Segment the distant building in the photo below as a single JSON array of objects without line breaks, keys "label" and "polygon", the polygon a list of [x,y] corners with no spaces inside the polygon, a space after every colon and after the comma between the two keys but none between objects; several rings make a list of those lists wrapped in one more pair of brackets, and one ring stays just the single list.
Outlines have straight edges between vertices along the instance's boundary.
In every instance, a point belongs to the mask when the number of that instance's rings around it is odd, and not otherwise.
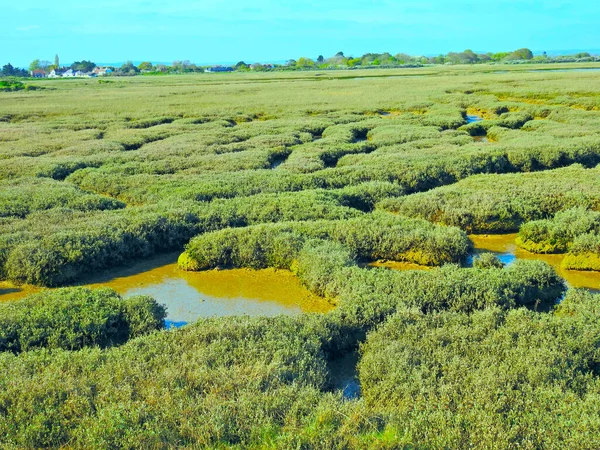
[{"label": "distant building", "polygon": [[37,69],[30,72],[32,78],[45,78],[46,76],[46,74],[44,70],[40,69]]},{"label": "distant building", "polygon": [[65,70],[63,69],[53,69],[48,76],[48,78],[58,78],[62,77],[65,72]]},{"label": "distant building", "polygon": [[76,76],[74,71],[72,69],[68,69],[63,73],[62,77],[74,77]]},{"label": "distant building", "polygon": [[209,73],[214,72],[233,72],[234,69],[232,67],[224,66],[212,66],[214,67],[209,67],[204,71]]},{"label": "distant building", "polygon": [[270,70],[274,68],[274,65],[269,63],[265,64],[257,63],[255,63],[250,65],[250,69],[253,70]]},{"label": "distant building", "polygon": [[97,76],[104,76],[108,74],[112,73],[112,69],[105,67],[95,67],[92,73],[96,75]]}]

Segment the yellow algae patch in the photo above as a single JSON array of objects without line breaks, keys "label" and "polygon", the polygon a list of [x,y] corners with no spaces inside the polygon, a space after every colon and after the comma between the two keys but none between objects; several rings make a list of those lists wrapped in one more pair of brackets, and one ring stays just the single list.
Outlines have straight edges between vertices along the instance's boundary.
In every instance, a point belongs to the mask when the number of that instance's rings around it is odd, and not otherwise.
[{"label": "yellow algae patch", "polygon": [[264,301],[273,301],[283,306],[300,307],[303,312],[317,312],[324,313],[333,309],[334,305],[323,298],[309,291],[291,271],[269,268],[260,270],[246,269],[214,270],[199,272],[185,272],[180,276],[190,285],[203,293],[212,297],[225,298],[245,298]]},{"label": "yellow algae patch", "polygon": [[18,300],[32,294],[39,292],[42,288],[26,285],[18,286],[6,281],[2,281],[0,284],[0,302]]},{"label": "yellow algae patch", "polygon": [[514,252],[516,248],[515,240],[518,234],[490,234],[476,235],[469,235],[469,239],[473,242],[475,249],[501,253]]},{"label": "yellow algae patch", "polygon": [[466,115],[471,115],[480,117],[484,119],[492,119],[498,117],[493,113],[482,109],[476,108],[467,108],[466,113],[468,114]]},{"label": "yellow algae patch", "polygon": [[[92,288],[108,287],[125,296],[140,294],[153,296],[159,303],[166,304],[170,315],[179,320],[192,321],[199,317],[239,314],[260,315],[291,314],[303,312],[324,313],[333,309],[335,305],[305,288],[291,271],[272,269],[255,270],[249,269],[215,270],[196,272],[187,272],[179,269],[176,262],[177,254],[168,254],[159,256],[133,265],[104,272],[86,280],[82,285]],[[0,301],[17,300],[42,289],[33,287],[19,287],[0,282]]]}]

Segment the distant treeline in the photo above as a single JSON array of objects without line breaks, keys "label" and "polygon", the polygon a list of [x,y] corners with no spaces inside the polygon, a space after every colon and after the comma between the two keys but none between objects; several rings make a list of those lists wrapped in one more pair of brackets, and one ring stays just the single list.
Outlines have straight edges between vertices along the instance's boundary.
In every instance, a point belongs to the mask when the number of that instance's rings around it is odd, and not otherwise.
[{"label": "distant treeline", "polygon": [[[421,67],[427,65],[494,64],[545,63],[586,62],[600,62],[600,56],[582,52],[571,55],[549,56],[544,52],[540,55],[534,56],[532,51],[526,47],[512,51],[492,53],[477,53],[469,49],[459,52],[451,52],[434,56],[414,56],[404,53],[392,54],[387,52],[381,53],[367,53],[361,56],[346,55],[340,51],[336,55],[326,58],[321,55],[314,59],[307,57],[301,57],[297,59],[290,59],[283,64],[259,63],[248,64],[242,61],[221,71],[280,71],[322,69]],[[148,61],[135,65],[132,61],[128,61],[119,67],[109,66],[112,71],[109,76],[128,76],[142,74],[159,74],[203,72],[214,66],[198,65],[188,60],[176,60],[171,65],[163,64],[154,64]],[[34,72],[49,74],[52,70],[61,68],[56,64],[35,60],[29,65],[29,70],[14,67],[9,63],[3,66],[0,76],[9,77],[28,77]],[[94,62],[85,60],[75,62],[66,68],[90,72],[97,66]]]}]

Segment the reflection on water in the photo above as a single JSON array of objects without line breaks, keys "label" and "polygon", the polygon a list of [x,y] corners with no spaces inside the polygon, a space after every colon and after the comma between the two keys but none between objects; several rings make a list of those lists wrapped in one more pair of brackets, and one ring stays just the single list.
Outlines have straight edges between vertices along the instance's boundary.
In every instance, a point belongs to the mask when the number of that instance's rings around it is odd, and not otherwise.
[{"label": "reflection on water", "polygon": [[476,115],[467,114],[466,117],[467,124],[469,124],[479,122],[484,120],[483,117]]},{"label": "reflection on water", "polygon": [[[467,114],[466,116],[466,120],[467,124],[470,124],[480,122],[484,120],[484,118],[480,116],[472,114]],[[472,138],[474,142],[481,142],[485,143],[489,142],[488,136],[484,135],[473,135]]]},{"label": "reflection on water", "polygon": [[[178,269],[176,263],[177,253],[158,257],[132,266],[128,268],[104,273],[87,281],[84,285],[91,288],[110,287],[125,297],[133,295],[149,295],[168,308],[167,324],[176,326],[193,321],[200,317],[243,315],[259,316],[296,315],[306,312],[327,312],[333,308],[332,304],[312,293],[302,286],[297,278],[289,271],[270,269],[260,270],[238,269],[231,270],[195,272],[185,272]],[[21,290],[17,288],[11,293],[0,290],[0,300],[14,300],[40,290],[34,288]]]},{"label": "reflection on water", "polygon": [[516,259],[531,260],[540,260],[548,263],[553,266],[559,275],[566,280],[570,287],[579,288],[587,288],[593,290],[600,290],[600,272],[582,271],[566,270],[561,267],[562,260],[564,259],[565,254],[537,254],[529,252],[516,246],[515,242],[516,234],[505,234],[503,235],[471,235],[469,236],[475,246],[476,252],[480,253],[486,251],[495,253],[504,264],[512,264]]}]

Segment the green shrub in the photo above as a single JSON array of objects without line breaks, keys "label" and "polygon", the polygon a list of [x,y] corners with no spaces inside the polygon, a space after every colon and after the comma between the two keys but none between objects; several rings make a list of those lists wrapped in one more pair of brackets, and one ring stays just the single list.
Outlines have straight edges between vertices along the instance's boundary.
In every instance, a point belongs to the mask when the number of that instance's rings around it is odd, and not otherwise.
[{"label": "green shrub", "polygon": [[496,255],[490,252],[485,252],[474,258],[473,263],[473,267],[481,269],[498,268],[500,269],[504,267],[504,265]]},{"label": "green shrub", "polygon": [[123,343],[130,338],[146,334],[164,328],[165,308],[148,297],[139,296],[124,300],[112,290],[108,289],[91,290],[82,288],[65,288],[32,295],[23,300],[0,304],[0,351],[8,351],[18,353],[36,348],[76,350],[91,346],[106,347]]},{"label": "green shrub", "polygon": [[[598,428],[596,399],[598,394],[597,352],[598,334],[589,331],[598,327],[598,299],[588,294],[569,295],[554,315],[520,310],[503,311],[493,308],[471,314],[445,313],[426,315],[414,312],[401,312],[368,337],[359,366],[361,385],[366,402],[393,417],[391,427],[405,432],[396,437],[405,442],[437,448],[506,448],[558,446],[594,447],[587,431]],[[576,422],[585,426],[585,433],[571,425]]]},{"label": "green shrub", "polygon": [[[225,230],[199,235],[191,241],[186,248],[187,258],[192,258],[201,270],[217,267],[242,267],[261,268],[268,267],[268,261],[273,258],[282,258],[274,244],[275,237],[282,233],[290,233],[298,236],[299,241],[294,254],[288,245],[283,247],[292,260],[299,250],[301,241],[312,238],[332,240],[341,243],[359,258],[368,260],[387,259],[413,262],[425,265],[440,265],[445,262],[459,262],[467,257],[469,250],[469,242],[465,235],[458,230],[450,228],[442,228],[423,221],[413,220],[381,213],[342,221],[293,222]],[[287,260],[281,267],[290,267]]]},{"label": "green shrub", "polygon": [[583,208],[576,208],[556,213],[553,219],[529,222],[520,227],[518,238],[516,240],[517,245],[535,253],[562,253],[568,251],[576,238],[582,235],[593,232],[594,233],[600,231],[600,213],[593,211],[589,211]]},{"label": "green shrub", "polygon": [[[435,222],[459,227],[470,232],[500,232],[517,231],[523,223],[552,217],[558,212],[574,208],[593,209],[600,207],[600,198],[596,192],[599,184],[598,169],[585,169],[578,166],[530,174],[484,175],[471,177],[452,185],[413,195],[384,200],[377,207],[411,217],[422,218]],[[585,222],[593,219],[586,219],[582,216],[579,220]],[[566,213],[563,217],[568,221],[570,216]],[[576,209],[573,214],[580,216]]]}]

